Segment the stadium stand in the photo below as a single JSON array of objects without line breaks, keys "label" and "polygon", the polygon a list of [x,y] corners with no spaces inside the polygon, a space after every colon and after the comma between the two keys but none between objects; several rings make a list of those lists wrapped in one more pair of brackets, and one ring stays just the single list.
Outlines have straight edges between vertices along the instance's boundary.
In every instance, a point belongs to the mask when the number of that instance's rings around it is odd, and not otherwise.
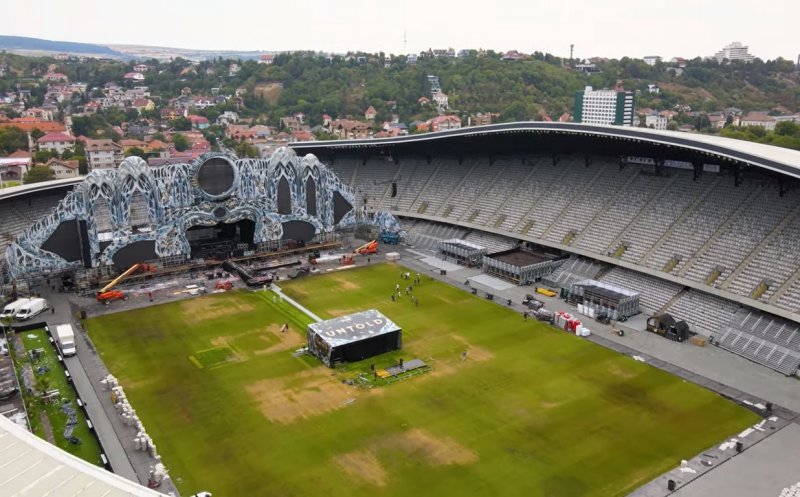
[{"label": "stadium stand", "polygon": [[741,310],[732,316],[729,323],[720,330],[716,343],[721,347],[756,362],[788,375],[793,374],[800,366],[800,332],[796,324],[756,312],[747,310]]},{"label": "stadium stand", "polygon": [[569,287],[573,282],[581,280],[590,279],[596,280],[605,267],[604,265],[592,260],[577,256],[572,256],[552,273],[543,279],[543,283],[557,287]]},{"label": "stadium stand", "polygon": [[516,241],[507,237],[473,230],[468,233],[463,239],[474,244],[487,248],[489,254],[509,250],[513,248],[517,245]]},{"label": "stadium stand", "polygon": [[670,302],[683,288],[681,285],[667,281],[620,267],[614,267],[599,280],[624,288],[630,289],[640,293],[640,306],[647,314],[656,314]]}]

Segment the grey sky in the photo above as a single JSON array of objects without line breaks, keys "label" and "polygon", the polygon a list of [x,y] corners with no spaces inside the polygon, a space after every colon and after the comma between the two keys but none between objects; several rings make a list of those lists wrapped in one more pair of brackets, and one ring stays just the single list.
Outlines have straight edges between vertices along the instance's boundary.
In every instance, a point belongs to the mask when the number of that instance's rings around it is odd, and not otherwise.
[{"label": "grey sky", "polygon": [[[390,53],[416,52],[429,48],[489,48],[500,51],[515,49],[524,52],[542,51],[568,57],[570,43],[575,43],[575,57],[639,57],[650,55],[694,57],[709,56],[733,40],[748,44],[752,54],[767,60],[781,56],[795,61],[800,50],[797,20],[800,16],[800,0],[776,0],[756,2],[749,0],[519,0],[477,1],[465,0],[295,0],[278,2],[269,0],[139,0],[128,2],[89,0],[6,0],[3,5],[0,34],[107,44],[135,44],[202,49],[269,50],[294,50],[305,49],[340,52],[350,50],[383,51]],[[408,39],[404,47],[404,30]]]}]

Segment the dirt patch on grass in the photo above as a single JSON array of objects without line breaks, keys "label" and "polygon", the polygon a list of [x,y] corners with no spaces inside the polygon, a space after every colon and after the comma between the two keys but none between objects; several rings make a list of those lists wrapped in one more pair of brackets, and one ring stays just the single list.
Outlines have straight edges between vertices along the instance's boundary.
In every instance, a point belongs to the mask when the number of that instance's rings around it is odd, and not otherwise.
[{"label": "dirt patch on grass", "polygon": [[379,487],[385,486],[388,478],[386,471],[381,464],[373,452],[368,450],[350,452],[333,458],[333,462],[342,468],[346,474],[354,478]]},{"label": "dirt patch on grass", "polygon": [[278,342],[273,344],[266,348],[253,351],[254,355],[263,355],[275,352],[294,350],[305,345],[305,341],[300,334],[290,328],[286,332],[280,332],[281,326],[275,324],[271,324],[265,328],[264,332],[260,337],[266,341],[272,341],[266,334],[279,338]]},{"label": "dirt patch on grass", "polygon": [[222,301],[206,298],[201,298],[197,299],[192,299],[182,302],[181,307],[184,321],[188,324],[198,324],[211,319],[242,313],[251,312],[255,310],[254,305],[241,299],[228,299]]},{"label": "dirt patch on grass", "polygon": [[400,450],[407,458],[421,460],[431,466],[464,465],[473,463],[479,460],[477,453],[448,437],[438,437],[423,429],[415,428],[408,431],[368,441],[364,449],[358,450],[335,456],[332,461],[339,466],[350,476],[360,481],[380,487],[384,487],[390,477],[378,458],[378,454],[390,454],[394,458]]},{"label": "dirt patch on grass", "polygon": [[279,82],[275,82],[271,83],[264,83],[256,85],[254,89],[254,94],[263,98],[273,105],[276,105],[279,99],[283,89],[283,84]]},{"label": "dirt patch on grass", "polygon": [[395,436],[390,437],[384,441],[386,448],[399,449],[411,457],[421,457],[432,466],[451,465],[462,465],[476,462],[479,458],[477,453],[448,437],[438,437],[425,430],[416,428]]},{"label": "dirt patch on grass", "polygon": [[338,276],[333,278],[337,283],[341,290],[358,290],[362,288],[361,285],[343,277]]},{"label": "dirt patch on grass", "polygon": [[289,424],[301,418],[310,418],[334,410],[345,407],[350,401],[363,393],[345,385],[330,376],[328,370],[318,369],[306,371],[283,378],[261,380],[245,387],[248,393],[258,405],[265,417],[274,422],[285,424]]},{"label": "dirt patch on grass", "polygon": [[624,379],[631,379],[636,377],[637,373],[633,371],[625,369],[615,362],[610,365],[608,369],[609,373],[617,377]]},{"label": "dirt patch on grass", "polygon": [[472,361],[483,362],[494,358],[494,354],[490,351],[481,347],[470,344],[466,339],[458,335],[451,335],[453,339],[463,345],[467,354],[465,362]]}]

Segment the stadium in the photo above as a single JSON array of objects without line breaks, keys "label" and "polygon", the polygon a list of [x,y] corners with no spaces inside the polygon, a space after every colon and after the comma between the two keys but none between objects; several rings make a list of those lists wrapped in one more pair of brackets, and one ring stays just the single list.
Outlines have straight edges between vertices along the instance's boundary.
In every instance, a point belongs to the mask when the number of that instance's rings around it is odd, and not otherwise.
[{"label": "stadium", "polygon": [[[129,482],[153,479],[146,468],[162,461],[170,474],[162,488],[187,495],[207,488],[216,495],[261,494],[395,495],[408,492],[521,495],[777,495],[797,482],[791,449],[799,442],[797,372],[800,365],[800,152],[716,137],[641,129],[561,123],[521,122],[386,139],[296,143],[265,160],[245,160],[214,153],[191,163],[152,168],[138,158],[128,159],[119,170],[93,173],[88,177],[6,189],[0,192],[3,284],[7,294],[40,293],[57,304],[42,324],[76,319],[86,346],[65,364],[85,402],[108,467],[122,478],[95,469],[3,422],[4,455],[36,457],[39,480],[24,474],[12,479],[16,489],[38,484],[66,489],[70,478],[85,479],[121,495],[158,495]],[[332,354],[337,329],[393,324],[387,339]],[[138,418],[126,426],[98,382],[111,372]],[[157,271],[120,280],[126,298],[104,305],[93,297],[99,289],[142,262]],[[177,289],[210,285],[225,271],[236,290],[204,295]],[[130,424],[147,429],[151,452],[131,449],[142,437]],[[536,320],[531,301],[548,308],[550,319]],[[380,253],[362,251],[373,239],[381,241]],[[327,347],[316,357],[301,350],[315,346]],[[367,311],[368,321],[346,320]]]}]

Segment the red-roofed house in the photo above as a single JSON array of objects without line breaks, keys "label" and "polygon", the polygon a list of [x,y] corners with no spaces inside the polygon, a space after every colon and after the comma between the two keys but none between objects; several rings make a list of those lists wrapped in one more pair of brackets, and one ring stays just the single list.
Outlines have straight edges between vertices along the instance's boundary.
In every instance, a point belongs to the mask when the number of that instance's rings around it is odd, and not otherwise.
[{"label": "red-roofed house", "polygon": [[428,121],[429,126],[431,131],[434,132],[461,128],[461,120],[457,116],[453,115],[447,115],[443,116],[438,116]]},{"label": "red-roofed house", "polygon": [[364,112],[365,119],[370,120],[374,120],[377,115],[377,112],[373,106],[369,106],[365,113]]},{"label": "red-roofed house", "polygon": [[32,158],[32,154],[29,152],[25,150],[17,150],[8,156],[9,158],[22,159],[28,159]]},{"label": "red-roofed house", "polygon": [[425,107],[423,106],[427,106],[430,102],[430,99],[424,96],[423,96],[418,99],[418,101],[419,105]]},{"label": "red-roofed house", "polygon": [[300,141],[314,141],[315,139],[314,135],[310,131],[300,130],[292,132],[292,137],[291,141],[295,142]]},{"label": "red-roofed house", "polygon": [[191,122],[192,128],[200,130],[207,129],[210,125],[209,121],[206,117],[192,114],[188,116],[188,120]]},{"label": "red-roofed house", "polygon": [[44,75],[43,79],[48,82],[68,82],[68,78],[65,74],[57,72],[49,72]]},{"label": "red-roofed house", "polygon": [[322,125],[326,127],[329,125],[332,119],[332,117],[326,113],[322,115]]},{"label": "red-roofed house", "polygon": [[138,112],[149,111],[153,110],[155,108],[155,104],[152,100],[145,98],[137,98],[132,101],[131,107],[137,110]]},{"label": "red-roofed house", "polygon": [[54,171],[54,178],[57,179],[74,178],[79,176],[79,160],[64,160],[52,158],[44,165]]},{"label": "red-roofed house", "polygon": [[65,150],[74,148],[75,142],[75,138],[63,132],[51,132],[53,133],[48,133],[38,139],[37,142],[40,151],[49,151],[56,152],[59,154],[63,154]]},{"label": "red-roofed house", "polygon": [[265,54],[261,55],[259,63],[269,65],[273,64],[274,60],[274,55],[270,54]]}]

